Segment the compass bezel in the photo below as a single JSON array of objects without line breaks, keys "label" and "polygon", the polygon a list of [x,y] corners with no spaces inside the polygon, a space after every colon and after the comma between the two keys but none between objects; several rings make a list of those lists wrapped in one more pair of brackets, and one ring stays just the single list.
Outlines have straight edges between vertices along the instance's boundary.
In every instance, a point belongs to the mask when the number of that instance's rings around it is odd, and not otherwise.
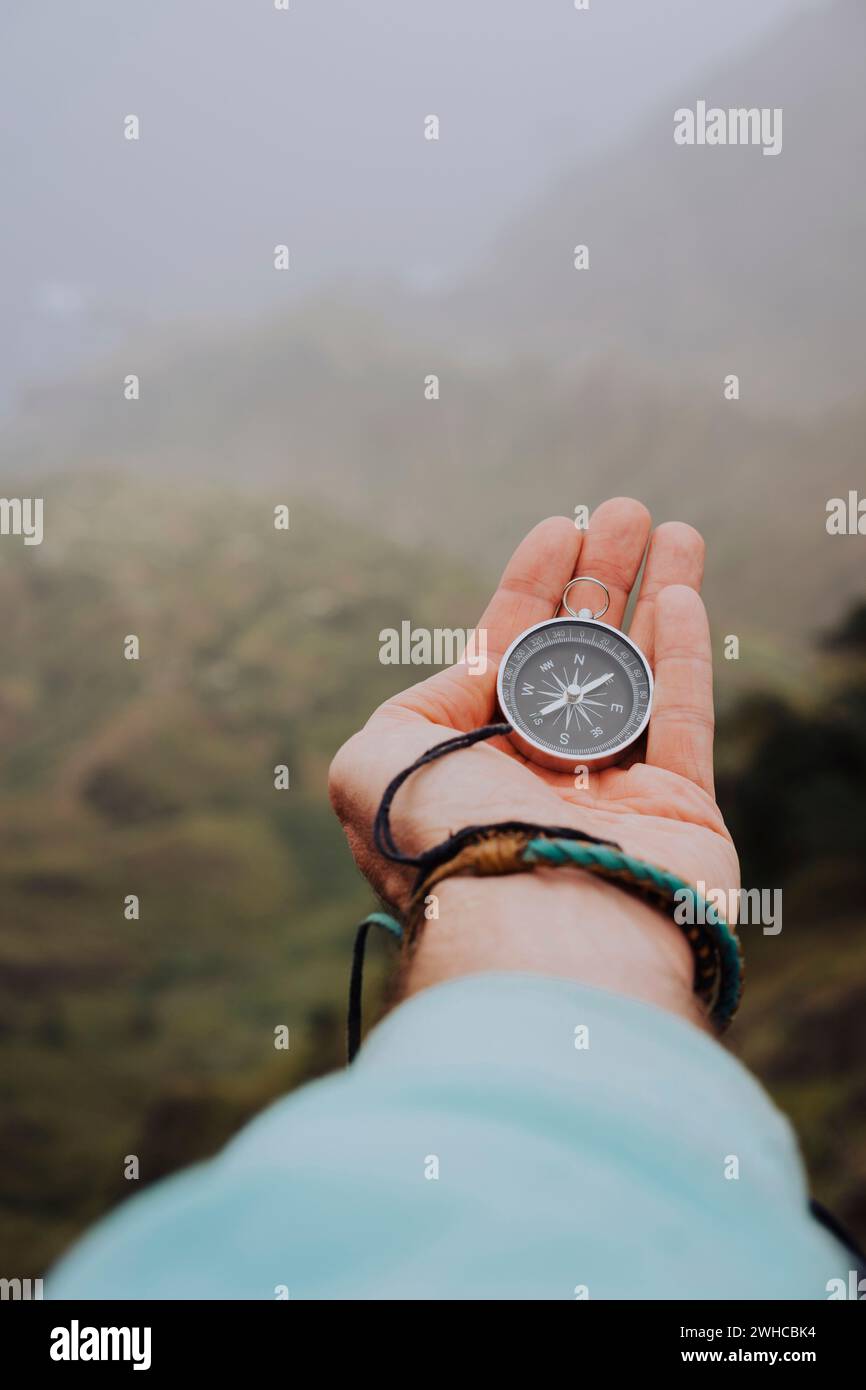
[{"label": "compass bezel", "polygon": [[[522,631],[512,642],[502,657],[497,675],[497,697],[500,709],[511,728],[510,738],[525,756],[538,764],[561,771],[583,767],[598,770],[616,763],[644,734],[651,718],[654,692],[653,674],[648,658],[635,641],[620,629],[596,619],[566,616],[544,620]],[[616,748],[601,754],[578,756],[573,753],[558,753],[542,745],[531,735],[515,725],[504,696],[504,674],[511,656],[528,637],[539,630],[575,626],[598,629],[610,633],[634,652],[647,672],[648,686],[647,708],[637,729]]]}]

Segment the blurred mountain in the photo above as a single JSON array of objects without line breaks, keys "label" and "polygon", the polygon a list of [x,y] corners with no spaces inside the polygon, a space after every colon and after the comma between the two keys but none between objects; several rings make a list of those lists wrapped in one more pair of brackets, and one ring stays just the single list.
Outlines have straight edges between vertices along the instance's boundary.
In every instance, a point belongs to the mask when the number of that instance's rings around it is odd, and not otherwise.
[{"label": "blurred mountain", "polygon": [[[866,281],[862,249],[866,228],[866,199],[861,172],[866,161],[866,107],[862,99],[866,12],[862,0],[839,0],[800,11],[749,54],[728,60],[701,79],[687,74],[643,121],[638,134],[603,162],[575,166],[541,199],[534,199],[445,306],[457,332],[471,336],[479,351],[506,353],[518,346],[577,365],[607,354],[634,364],[671,391],[713,398],[729,371],[741,375],[742,399],[762,411],[773,405],[813,414],[863,389],[866,348]],[[783,108],[783,146],[778,156],[764,156],[759,147],[683,147],[673,143],[675,109],[695,107],[700,98],[710,107]],[[589,246],[590,269],[574,270],[573,247]]]},{"label": "blurred mountain", "polygon": [[[857,176],[866,146],[866,111],[859,96],[866,9],[858,0],[837,0],[829,7],[802,11],[750,56],[673,92],[618,157],[576,170],[513,227],[458,295],[412,295],[387,281],[333,286],[263,319],[184,322],[154,328],[63,384],[30,390],[3,434],[4,473],[98,471],[281,488],[288,498],[310,496],[395,540],[470,559],[489,580],[504,551],[541,516],[629,492],[647,501],[657,518],[676,517],[700,526],[710,543],[707,598],[721,630],[745,636],[767,671],[777,669],[860,588],[859,538],[826,535],[826,501],[861,485],[866,396],[863,368],[866,283],[860,250],[866,206]],[[673,110],[698,100],[784,108],[784,149],[769,159],[756,148],[683,148],[673,144]],[[570,249],[580,240],[591,246],[591,270],[575,272]],[[723,377],[734,370],[741,378],[741,399],[724,399]],[[133,371],[141,377],[141,399],[124,400],[123,381]],[[430,374],[439,378],[439,400],[424,397]]]},{"label": "blurred mountain", "polygon": [[[530,5],[524,0],[389,0],[295,3],[277,13],[273,3],[242,4],[237,0],[92,0],[73,6],[50,0],[51,23],[46,25],[41,4],[0,6],[0,152],[5,210],[0,277],[0,412],[23,383],[74,371],[94,353],[151,323],[202,312],[251,313],[294,300],[339,276],[369,280],[385,273],[407,285],[441,286],[464,272],[507,218],[591,143],[595,158],[603,157],[680,72],[695,71],[709,56],[743,49],[797,0],[618,0],[578,14],[569,0]],[[295,274],[274,278],[271,248],[290,242]],[[131,110],[142,118],[141,141],[123,139],[120,121]],[[441,142],[423,139],[423,120],[429,111],[442,117]]]},{"label": "blurred mountain", "polygon": [[[576,369],[523,355],[502,363],[467,361],[413,323],[349,296],[319,297],[295,313],[245,325],[230,324],[162,333],[56,390],[31,393],[5,437],[5,476],[96,471],[159,481],[208,479],[249,489],[276,488],[286,502],[309,497],[393,540],[437,556],[467,558],[489,582],[510,546],[543,515],[594,505],[610,494],[634,494],[647,502],[657,519],[678,518],[698,525],[709,541],[707,600],[716,623],[767,651],[767,666],[784,660],[859,590],[862,563],[858,536],[828,536],[825,503],[861,485],[866,396],[807,424],[761,413],[750,400],[725,401],[719,379],[702,390],[665,388],[609,354]],[[141,400],[124,400],[123,379],[133,369],[141,376]],[[439,375],[440,399],[424,398],[428,374]]]}]

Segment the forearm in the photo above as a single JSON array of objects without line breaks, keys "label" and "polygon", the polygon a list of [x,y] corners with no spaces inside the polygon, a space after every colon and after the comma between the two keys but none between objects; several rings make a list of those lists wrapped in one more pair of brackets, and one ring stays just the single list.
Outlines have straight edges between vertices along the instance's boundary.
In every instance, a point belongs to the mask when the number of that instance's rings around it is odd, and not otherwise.
[{"label": "forearm", "polygon": [[671,919],[636,896],[577,869],[556,868],[499,877],[452,877],[437,885],[438,917],[423,923],[419,943],[403,982],[406,996],[446,980],[485,971],[515,971],[560,976],[651,1003],[704,1027],[702,1012],[692,992],[693,960],[686,940]]}]

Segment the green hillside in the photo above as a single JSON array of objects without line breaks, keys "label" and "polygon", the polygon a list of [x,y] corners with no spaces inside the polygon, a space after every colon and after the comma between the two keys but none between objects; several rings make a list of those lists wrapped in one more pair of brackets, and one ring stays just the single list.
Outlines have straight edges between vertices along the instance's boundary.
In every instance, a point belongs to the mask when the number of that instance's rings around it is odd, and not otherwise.
[{"label": "green hillside", "polygon": [[[0,897],[4,906],[0,947],[1,1243],[11,1269],[39,1269],[89,1217],[124,1194],[123,1155],[137,1153],[144,1181],[212,1149],[261,1101],[342,1060],[343,1011],[352,923],[370,903],[326,802],[326,775],[331,754],[380,700],[420,673],[378,664],[379,630],[402,621],[467,626],[481,599],[477,584],[453,566],[441,573],[424,555],[409,556],[306,506],[292,507],[289,533],[274,531],[271,499],[90,478],[45,486],[46,542],[38,549],[4,543],[0,555],[4,639],[0,651]],[[272,1030],[283,1023],[292,1031],[289,1053],[274,1051]],[[140,636],[140,661],[123,660],[124,636]],[[274,790],[273,768],[289,766],[290,791]],[[140,895],[140,921],[123,917],[127,894]]]},{"label": "green hillside", "polygon": [[[35,1274],[96,1214],[128,1194],[124,1156],[137,1153],[145,1183],[213,1150],[265,1101],[342,1062],[344,1001],[353,923],[369,903],[326,802],[329,757],[378,701],[419,673],[379,665],[378,632],[407,618],[424,625],[470,626],[481,604],[483,581],[453,562],[443,565],[434,541],[403,550],[308,504],[293,505],[289,533],[274,531],[271,507],[292,497],[92,477],[45,481],[46,539],[39,549],[4,543],[0,555],[4,640],[0,649],[0,897],[4,909],[0,947],[0,1239],[8,1267]],[[749,883],[785,885],[785,927],[778,939],[746,933],[749,985],[741,1023],[731,1039],[798,1120],[820,1193],[863,1228],[866,1224],[863,913],[862,777],[866,771],[866,681],[851,645],[822,655],[821,677],[841,693],[733,707],[721,730],[721,791],[739,838]],[[123,660],[123,639],[133,632],[141,641],[139,661]],[[291,790],[274,790],[273,767],[289,766]],[[273,1029],[290,1027],[290,1051],[274,1051]],[[140,896],[140,920],[124,919],[126,895]]]}]

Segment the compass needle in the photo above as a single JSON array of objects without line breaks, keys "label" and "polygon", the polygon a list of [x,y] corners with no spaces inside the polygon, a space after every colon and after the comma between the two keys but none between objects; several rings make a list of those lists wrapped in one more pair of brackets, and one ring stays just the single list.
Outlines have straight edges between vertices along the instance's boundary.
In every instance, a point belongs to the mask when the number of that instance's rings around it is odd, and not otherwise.
[{"label": "compass needle", "polygon": [[546,715],[553,712],[567,704],[567,698],[563,696],[551,703],[538,710],[541,715]]}]

